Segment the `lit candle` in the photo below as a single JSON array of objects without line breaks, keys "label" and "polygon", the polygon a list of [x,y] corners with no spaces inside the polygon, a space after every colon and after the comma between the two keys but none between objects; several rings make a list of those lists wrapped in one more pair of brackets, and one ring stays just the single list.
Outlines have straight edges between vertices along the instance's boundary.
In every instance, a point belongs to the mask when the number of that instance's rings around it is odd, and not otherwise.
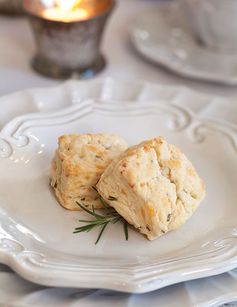
[{"label": "lit candle", "polygon": [[[84,8],[83,4],[83,0],[55,0],[55,3],[53,0],[53,5],[52,5],[44,10],[43,9],[42,16],[45,18],[51,20],[67,22],[71,22],[76,21],[88,19],[90,16],[90,8],[85,6]],[[40,0],[44,3],[48,0]]]},{"label": "lit candle", "polygon": [[[113,0],[37,0],[33,1],[31,0],[31,12],[48,20],[57,21],[68,23],[82,21],[87,20],[93,18],[102,14],[113,4]],[[25,3],[30,2],[27,0],[25,0]]]},{"label": "lit candle", "polygon": [[103,56],[100,52],[100,48],[102,36],[107,19],[111,12],[116,0],[25,0],[23,2],[26,13],[29,15],[36,42],[37,52],[32,63],[34,69],[38,72],[45,75],[56,78],[65,78],[72,77],[87,78],[92,76],[103,69],[105,65],[105,61]]}]

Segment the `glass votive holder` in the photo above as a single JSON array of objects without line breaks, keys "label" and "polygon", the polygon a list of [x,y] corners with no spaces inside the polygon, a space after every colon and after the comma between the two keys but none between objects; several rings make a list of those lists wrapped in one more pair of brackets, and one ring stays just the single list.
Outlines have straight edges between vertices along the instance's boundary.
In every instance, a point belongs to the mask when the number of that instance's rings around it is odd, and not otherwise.
[{"label": "glass votive holder", "polygon": [[[32,61],[33,68],[39,73],[48,77],[61,79],[72,78],[77,78],[84,79],[92,77],[99,72],[105,67],[105,59],[100,50],[104,29],[108,18],[113,9],[115,4],[115,0],[86,0],[82,10],[79,5],[80,11],[77,16],[77,9],[73,10],[72,18],[59,10],[59,14],[52,8],[53,11],[48,11],[50,8],[45,7],[42,3],[43,1],[33,0],[24,0],[23,3],[25,12],[29,16],[36,44],[36,53]],[[47,14],[49,12],[53,12],[53,15]]]},{"label": "glass votive holder", "polygon": [[22,0],[0,0],[0,14],[12,15],[13,16],[21,15],[23,12],[22,4]]}]

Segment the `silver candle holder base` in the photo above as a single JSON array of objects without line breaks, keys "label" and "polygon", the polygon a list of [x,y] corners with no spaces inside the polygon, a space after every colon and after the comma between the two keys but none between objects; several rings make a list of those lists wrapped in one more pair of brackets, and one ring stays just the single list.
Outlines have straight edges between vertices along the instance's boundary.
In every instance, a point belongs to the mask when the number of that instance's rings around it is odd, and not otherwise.
[{"label": "silver candle holder base", "polygon": [[100,48],[104,30],[107,20],[114,7],[114,0],[100,0],[100,5],[103,1],[107,5],[105,10],[98,15],[93,16],[85,20],[68,22],[49,20],[46,19],[34,11],[36,0],[35,2],[26,0],[24,3],[24,7],[29,16],[36,44],[36,54],[32,61],[32,66],[35,71],[45,76],[58,79],[75,78],[83,79],[90,78],[104,69],[106,62],[100,51]]},{"label": "silver candle holder base", "polygon": [[22,0],[0,0],[0,14],[12,16],[16,16],[24,14],[23,13]]},{"label": "silver candle holder base", "polygon": [[88,79],[93,77],[105,68],[106,64],[106,60],[105,60],[104,56],[100,55],[97,59],[92,65],[85,67],[72,68],[64,67],[58,65],[44,58],[40,55],[36,55],[32,60],[31,64],[34,70],[40,74],[50,78],[59,79],[66,79],[70,78],[81,79]]}]

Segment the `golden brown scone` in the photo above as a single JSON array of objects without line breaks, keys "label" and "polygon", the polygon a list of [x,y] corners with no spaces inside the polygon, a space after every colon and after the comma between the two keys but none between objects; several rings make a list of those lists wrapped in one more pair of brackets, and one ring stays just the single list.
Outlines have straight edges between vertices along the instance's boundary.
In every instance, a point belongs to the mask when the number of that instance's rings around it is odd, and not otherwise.
[{"label": "golden brown scone", "polygon": [[111,161],[127,149],[127,143],[121,138],[117,136],[109,134],[86,134],[82,135],[67,135],[59,137],[58,144],[58,148],[55,153],[52,163],[51,172],[51,178],[50,183],[54,190],[59,203],[64,207],[71,210],[80,210],[80,207],[76,204],[76,200],[89,208],[101,208],[101,204],[98,198],[98,195],[91,187],[96,185],[102,173]]},{"label": "golden brown scone", "polygon": [[163,138],[159,137],[130,148],[108,166],[97,184],[97,188],[102,197],[122,216],[132,225],[142,233],[146,235],[149,240],[152,240],[171,230],[175,229],[185,223],[188,218],[192,215],[205,195],[205,191],[203,183],[191,163],[181,151],[175,146],[168,143]]}]

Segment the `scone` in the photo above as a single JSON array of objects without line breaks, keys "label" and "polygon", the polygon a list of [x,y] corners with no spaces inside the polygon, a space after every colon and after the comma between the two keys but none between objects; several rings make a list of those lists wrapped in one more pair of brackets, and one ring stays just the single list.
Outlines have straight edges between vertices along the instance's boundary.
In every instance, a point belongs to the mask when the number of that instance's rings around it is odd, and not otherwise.
[{"label": "scone", "polygon": [[186,157],[176,146],[168,143],[163,138],[159,137],[130,148],[117,159],[110,164],[102,175],[97,185],[97,188],[102,197],[125,219],[142,233],[150,240],[154,239],[169,231],[177,228],[186,222],[188,218],[192,215],[205,195],[204,185],[191,163]]},{"label": "scone", "polygon": [[92,207],[97,208],[101,208],[101,203],[98,198],[98,194],[93,190],[92,186],[95,186],[104,170],[112,160],[120,155],[124,151],[127,149],[127,143],[121,138],[117,136],[109,134],[85,134],[83,135],[67,135],[59,137],[58,144],[58,148],[55,153],[52,163],[51,172],[51,178],[50,183],[54,190],[59,203],[64,207],[71,210],[80,210],[80,207],[77,205],[76,200],[91,209]]}]

